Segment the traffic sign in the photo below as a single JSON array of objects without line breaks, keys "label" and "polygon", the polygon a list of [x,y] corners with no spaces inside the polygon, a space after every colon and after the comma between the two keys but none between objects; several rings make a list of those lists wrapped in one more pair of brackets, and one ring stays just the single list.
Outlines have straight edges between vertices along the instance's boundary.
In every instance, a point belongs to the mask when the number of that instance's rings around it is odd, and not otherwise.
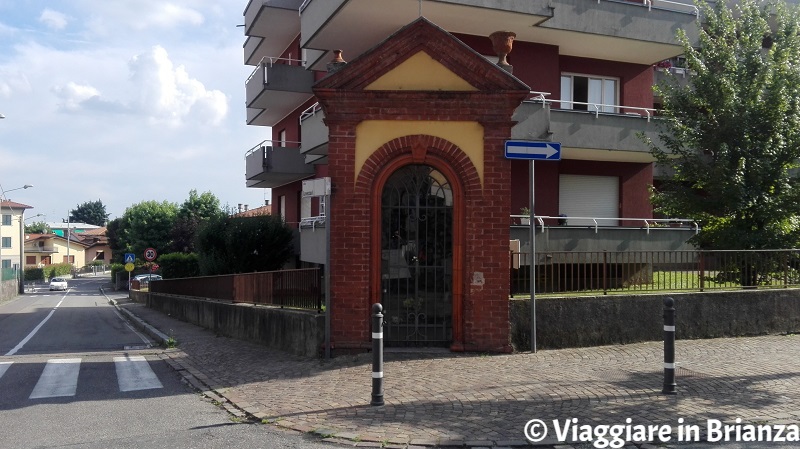
[{"label": "traffic sign", "polygon": [[147,248],[144,252],[144,257],[147,261],[151,261],[155,260],[157,256],[157,251],[153,248]]},{"label": "traffic sign", "polygon": [[505,157],[509,159],[542,160],[546,160],[557,161],[561,159],[561,142],[536,141],[514,140],[507,140],[505,143]]},{"label": "traffic sign", "polygon": [[134,264],[132,263],[126,263],[124,267],[126,271],[130,272],[134,270]]},{"label": "traffic sign", "polygon": [[134,263],[135,261],[135,254],[131,253],[125,253],[124,257],[124,261],[126,264],[129,263]]}]

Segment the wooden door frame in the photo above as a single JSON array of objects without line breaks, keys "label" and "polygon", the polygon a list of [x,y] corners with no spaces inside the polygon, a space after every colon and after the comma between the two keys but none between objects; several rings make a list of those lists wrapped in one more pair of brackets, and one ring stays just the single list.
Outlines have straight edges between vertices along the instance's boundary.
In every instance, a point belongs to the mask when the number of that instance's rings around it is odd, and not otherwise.
[{"label": "wooden door frame", "polygon": [[464,252],[465,244],[465,194],[462,182],[450,165],[443,159],[427,151],[423,161],[409,153],[398,156],[387,163],[378,173],[373,183],[370,219],[374,225],[371,230],[370,253],[370,265],[372,269],[370,280],[370,296],[374,302],[380,302],[381,294],[381,256],[382,196],[383,190],[389,178],[399,169],[407,165],[427,165],[439,171],[444,175],[451,187],[453,195],[452,224],[452,335],[451,351],[463,351],[464,341],[463,307],[464,295],[464,275],[463,271],[465,256]]}]

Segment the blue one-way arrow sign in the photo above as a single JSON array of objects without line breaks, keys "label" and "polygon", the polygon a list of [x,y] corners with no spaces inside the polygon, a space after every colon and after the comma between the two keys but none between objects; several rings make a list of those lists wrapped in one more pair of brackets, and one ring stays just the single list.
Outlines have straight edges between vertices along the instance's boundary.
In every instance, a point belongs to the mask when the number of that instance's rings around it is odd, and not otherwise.
[{"label": "blue one-way arrow sign", "polygon": [[505,157],[511,159],[540,160],[552,160],[557,161],[561,159],[561,142],[534,141],[514,140],[507,140],[505,143]]}]

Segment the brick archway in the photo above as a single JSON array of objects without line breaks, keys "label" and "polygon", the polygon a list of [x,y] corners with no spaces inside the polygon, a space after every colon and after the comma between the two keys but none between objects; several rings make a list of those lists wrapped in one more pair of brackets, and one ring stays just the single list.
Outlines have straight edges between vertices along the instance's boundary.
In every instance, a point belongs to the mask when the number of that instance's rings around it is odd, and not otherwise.
[{"label": "brick archway", "polygon": [[[452,350],[460,351],[464,349],[464,309],[466,226],[466,211],[469,203],[475,200],[475,192],[480,192],[481,188],[478,173],[471,161],[458,146],[444,139],[428,135],[412,135],[401,137],[385,143],[368,158],[356,181],[357,189],[370,192],[370,223],[381,223],[381,194],[390,176],[403,166],[414,164],[426,164],[438,170],[448,179],[453,193],[452,264],[452,307],[453,333]],[[374,299],[381,297],[381,236],[379,227],[373,227],[370,239],[370,264],[373,268],[370,275],[370,297]]]}]

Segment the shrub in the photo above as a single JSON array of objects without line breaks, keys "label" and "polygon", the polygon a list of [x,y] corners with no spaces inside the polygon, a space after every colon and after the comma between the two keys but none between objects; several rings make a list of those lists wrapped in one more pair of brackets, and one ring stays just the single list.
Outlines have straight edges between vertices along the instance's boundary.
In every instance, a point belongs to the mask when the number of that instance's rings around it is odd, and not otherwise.
[{"label": "shrub", "polygon": [[199,266],[199,259],[197,253],[186,253],[177,252],[173,253],[163,254],[158,257],[158,263],[162,274],[165,278],[169,279],[191,277],[199,276],[200,271]]},{"label": "shrub", "polygon": [[24,279],[26,282],[39,281],[44,281],[45,277],[44,269],[39,267],[33,266],[25,267],[24,274]]}]

